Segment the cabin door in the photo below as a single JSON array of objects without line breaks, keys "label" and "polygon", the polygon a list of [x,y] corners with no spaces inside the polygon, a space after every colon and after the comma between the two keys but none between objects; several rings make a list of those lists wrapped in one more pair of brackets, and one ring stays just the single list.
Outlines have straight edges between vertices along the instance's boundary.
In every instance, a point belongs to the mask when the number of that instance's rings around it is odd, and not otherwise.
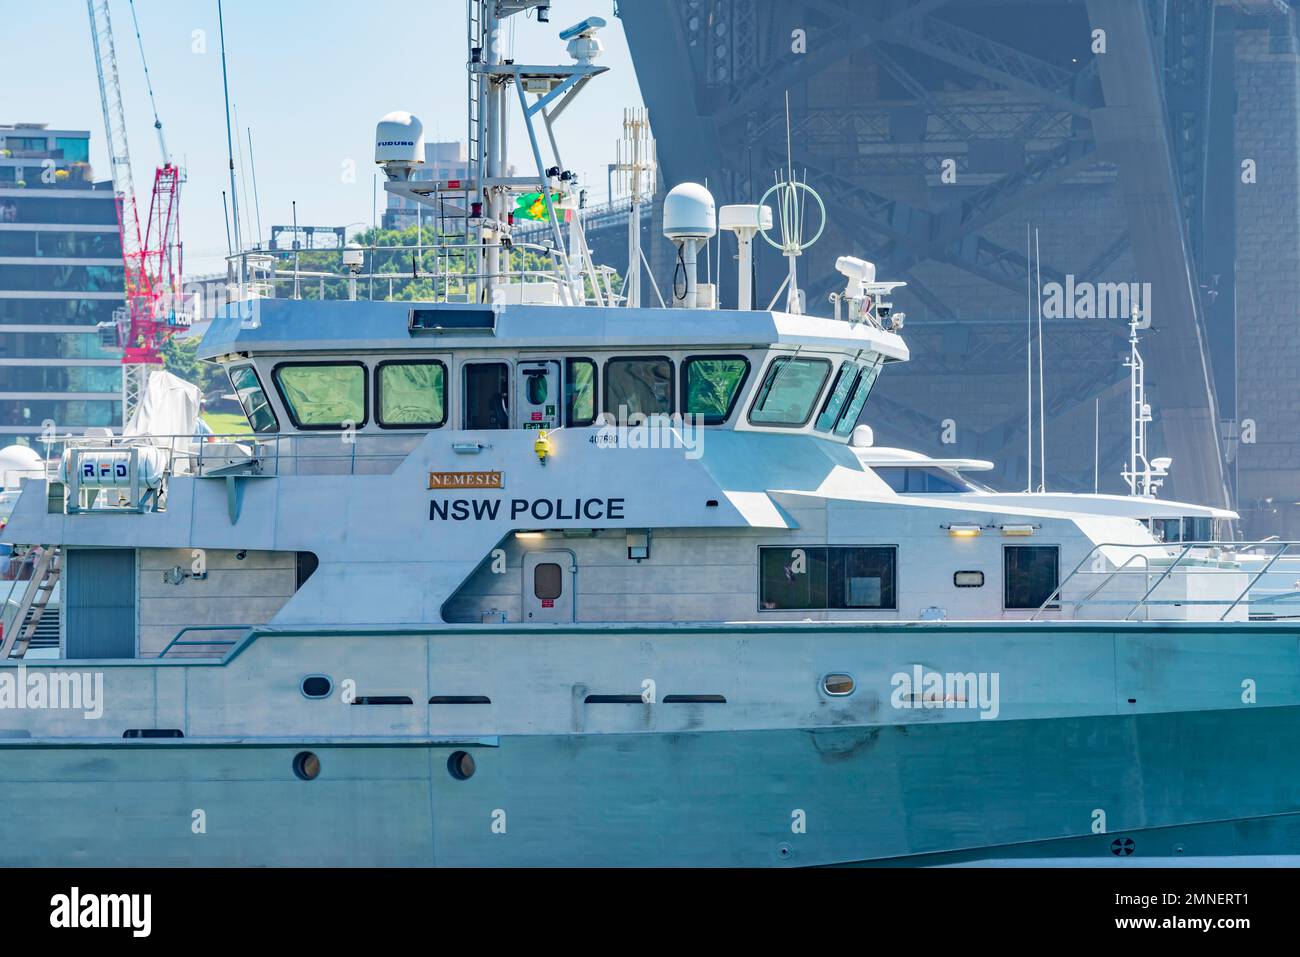
[{"label": "cabin door", "polygon": [[570,623],[575,620],[575,608],[573,582],[574,562],[572,552],[555,550],[530,552],[525,555],[523,565],[523,617],[525,623],[559,622]]},{"label": "cabin door", "polygon": [[520,361],[516,368],[516,390],[518,413],[517,427],[528,429],[541,429],[548,430],[557,428],[561,425],[560,412],[560,367],[558,361]]}]

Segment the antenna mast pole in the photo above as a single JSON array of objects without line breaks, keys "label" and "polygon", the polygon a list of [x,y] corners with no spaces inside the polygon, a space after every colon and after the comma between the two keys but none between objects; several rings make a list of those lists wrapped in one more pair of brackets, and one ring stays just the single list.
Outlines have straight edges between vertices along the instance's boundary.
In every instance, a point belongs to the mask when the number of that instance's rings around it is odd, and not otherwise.
[{"label": "antenna mast pole", "polygon": [[242,255],[243,247],[239,215],[239,210],[234,158],[234,149],[231,119],[224,34],[224,22],[221,0],[218,0],[218,12],[224,101],[227,138],[228,142],[228,161],[236,254],[240,255],[239,268],[240,297],[242,300],[245,281],[244,267]]},{"label": "antenna mast pole", "polygon": [[628,307],[639,307],[641,303],[641,269],[640,212],[643,199],[653,194],[655,162],[654,143],[650,128],[647,109],[638,108],[624,110],[623,138],[618,147],[618,158],[611,170],[618,173],[619,188],[628,190],[630,202],[628,233],[628,269],[624,285],[624,296]]},{"label": "antenna mast pole", "polygon": [[1144,374],[1144,364],[1138,348],[1139,340],[1137,332],[1138,318],[1136,312],[1130,319],[1130,358],[1124,363],[1130,370],[1130,401],[1131,415],[1130,460],[1128,469],[1123,476],[1133,496],[1149,495],[1150,469],[1146,455],[1146,425],[1151,419],[1150,408],[1145,399]]}]

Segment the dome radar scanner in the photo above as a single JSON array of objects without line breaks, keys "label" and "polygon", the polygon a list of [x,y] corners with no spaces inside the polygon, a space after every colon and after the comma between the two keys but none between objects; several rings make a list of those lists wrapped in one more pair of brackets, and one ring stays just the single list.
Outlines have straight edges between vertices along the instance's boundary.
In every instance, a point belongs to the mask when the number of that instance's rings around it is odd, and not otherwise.
[{"label": "dome radar scanner", "polygon": [[663,234],[678,247],[678,267],[685,275],[684,292],[679,295],[674,281],[674,298],[684,308],[696,308],[698,303],[697,270],[698,251],[718,232],[714,198],[703,185],[688,182],[677,185],[666,196],[663,203]]},{"label": "dome radar scanner", "polygon": [[375,163],[383,166],[388,180],[399,181],[409,180],[416,167],[423,165],[425,148],[422,123],[410,112],[398,111],[385,115],[377,125],[375,137]]}]

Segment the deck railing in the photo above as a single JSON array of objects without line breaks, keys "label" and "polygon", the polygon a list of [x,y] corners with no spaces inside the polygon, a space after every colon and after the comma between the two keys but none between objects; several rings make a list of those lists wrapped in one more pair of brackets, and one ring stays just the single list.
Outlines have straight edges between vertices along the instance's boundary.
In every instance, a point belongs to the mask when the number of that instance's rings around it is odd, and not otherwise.
[{"label": "deck railing", "polygon": [[[251,433],[220,434],[70,437],[63,442],[69,454],[64,460],[76,466],[94,454],[134,451],[128,461],[130,470],[141,470],[144,459],[139,449],[152,449],[158,458],[158,474],[164,479],[180,476],[219,478],[230,476],[275,477],[293,475],[391,474],[422,440],[425,433],[416,431],[387,434],[359,433],[352,431],[258,435]],[[165,509],[165,499],[159,500],[158,487],[139,476],[113,487],[98,487],[94,483],[82,484],[75,475],[63,475],[69,495],[68,511],[139,511],[144,508]],[[60,459],[49,462],[43,476],[48,484],[60,480]]]},{"label": "deck railing", "polygon": [[[1250,619],[1300,619],[1300,543],[1266,539],[1258,542],[1204,541],[1158,544],[1098,543],[1089,550],[1030,617],[1037,621],[1044,611],[1070,607],[1074,617],[1116,620],[1159,620],[1161,616],[1152,612],[1164,608],[1208,608],[1221,622],[1243,607]],[[1198,587],[1206,579],[1223,579],[1235,576],[1238,587],[1205,598]],[[1096,616],[1081,614],[1088,607],[1115,607],[1125,610],[1121,616]],[[1084,594],[1088,576],[1098,577],[1098,583]],[[1081,597],[1067,597],[1073,592]]]}]

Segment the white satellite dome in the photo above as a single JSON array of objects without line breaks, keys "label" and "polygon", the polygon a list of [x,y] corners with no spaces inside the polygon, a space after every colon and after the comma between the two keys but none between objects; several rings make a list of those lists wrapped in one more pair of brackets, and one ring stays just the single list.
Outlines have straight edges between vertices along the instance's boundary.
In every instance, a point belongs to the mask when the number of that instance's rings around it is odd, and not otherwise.
[{"label": "white satellite dome", "polygon": [[21,445],[11,445],[0,450],[0,488],[17,486],[21,478],[37,478],[43,473],[44,465],[43,460],[39,453],[30,447]]},{"label": "white satellite dome", "polygon": [[375,135],[375,163],[384,166],[389,179],[407,179],[414,168],[425,163],[425,150],[423,126],[420,120],[409,112],[395,111],[385,115],[377,125]]},{"label": "white satellite dome", "polygon": [[717,233],[715,205],[713,196],[703,185],[687,182],[675,186],[666,196],[663,203],[663,233],[669,240],[708,239]]}]

